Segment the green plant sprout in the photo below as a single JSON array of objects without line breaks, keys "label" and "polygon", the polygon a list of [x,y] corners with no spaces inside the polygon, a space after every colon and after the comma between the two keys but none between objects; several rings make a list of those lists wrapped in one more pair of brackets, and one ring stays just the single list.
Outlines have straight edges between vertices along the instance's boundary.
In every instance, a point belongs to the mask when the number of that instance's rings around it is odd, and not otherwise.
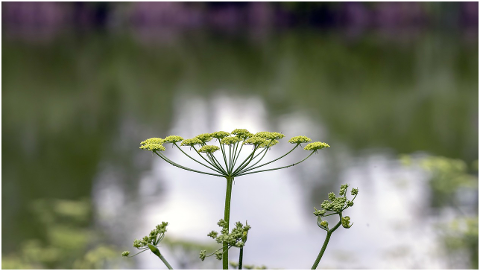
[{"label": "green plant sprout", "polygon": [[141,251],[131,256],[129,251],[122,252],[122,256],[127,257],[133,257],[148,250],[152,251],[167,267],[169,269],[173,269],[168,262],[159,251],[158,246],[159,242],[162,241],[165,236],[167,229],[168,222],[162,222],[161,224],[156,226],[156,228],[151,231],[149,235],[144,237],[140,240],[136,239],[133,243],[133,246]]},{"label": "green plant sprout", "polygon": [[[324,202],[320,206],[324,209],[318,210],[314,207],[315,211],[313,213],[317,218],[317,224],[319,227],[327,232],[327,234],[323,245],[312,267],[312,270],[316,269],[325,251],[331,236],[334,231],[338,229],[340,225],[347,229],[351,227],[354,224],[350,224],[350,217],[348,216],[343,217],[342,215],[343,211],[350,207],[354,205],[353,201],[354,201],[358,194],[358,188],[353,188],[350,194],[354,196],[352,200],[348,200],[346,196],[347,192],[348,184],[341,185],[338,198],[335,193],[331,192],[328,195],[328,200],[324,200]],[[331,230],[328,226],[328,222],[322,219],[322,217],[326,217],[328,216],[335,215],[339,215],[339,221]]]},{"label": "green plant sprout", "polygon": [[[230,206],[232,189],[234,178],[250,174],[277,170],[291,167],[303,162],[320,149],[331,147],[328,144],[321,142],[310,143],[303,148],[311,153],[308,156],[298,162],[288,165],[274,168],[262,169],[263,167],[282,159],[304,143],[311,142],[311,139],[305,136],[297,136],[293,137],[288,141],[295,146],[282,156],[264,163],[261,162],[272,147],[278,143],[286,135],[276,132],[260,132],[253,134],[245,129],[236,129],[230,133],[223,131],[202,134],[190,139],[185,139],[176,135],[171,135],[165,138],[151,138],[141,142],[140,148],[152,152],[168,163],[176,167],[189,171],[213,176],[226,178],[226,191],[224,215],[225,227],[229,230],[230,214]],[[189,168],[171,160],[163,153],[166,149],[163,144],[171,144],[192,160],[207,169],[207,171]],[[223,241],[223,269],[228,269],[228,242]],[[247,157],[241,162],[240,155],[243,151],[248,149],[244,145],[252,145],[251,149],[247,151]],[[195,158],[188,154],[180,147],[184,146],[193,149]],[[215,138],[219,146],[206,144]]]},{"label": "green plant sprout", "polygon": [[[222,229],[219,236],[217,231],[212,231],[207,235],[213,239],[220,244],[227,243],[227,250],[232,247],[236,247],[240,248],[239,262],[238,263],[239,269],[242,269],[243,253],[243,249],[247,240],[248,232],[252,227],[246,223],[245,227],[241,222],[236,222],[235,226],[230,233],[226,221],[221,218],[217,224]],[[200,259],[203,261],[207,257],[215,255],[218,260],[222,260],[223,256],[225,252],[223,246],[214,252],[206,256],[206,250],[202,250],[200,253]]]}]

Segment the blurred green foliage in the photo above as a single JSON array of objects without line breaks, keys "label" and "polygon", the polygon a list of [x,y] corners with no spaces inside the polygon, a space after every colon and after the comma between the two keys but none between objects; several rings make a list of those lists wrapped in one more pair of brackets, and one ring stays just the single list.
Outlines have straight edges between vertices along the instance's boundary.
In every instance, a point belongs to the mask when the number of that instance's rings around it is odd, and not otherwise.
[{"label": "blurred green foliage", "polygon": [[[417,165],[426,171],[430,173],[429,183],[431,187],[432,194],[431,197],[432,205],[438,209],[453,208],[457,217],[446,223],[442,223],[437,226],[441,232],[440,236],[444,245],[448,260],[452,267],[464,265],[474,269],[478,269],[478,160],[473,162],[470,168],[465,162],[459,159],[452,159],[444,157],[430,156],[422,158],[417,158],[407,155],[403,155],[399,157],[403,164],[409,166]],[[469,194],[474,197],[468,197]]]},{"label": "blurred green foliage", "polygon": [[206,250],[210,251],[215,250],[218,248],[215,244],[207,243],[196,242],[191,240],[177,239],[167,238],[162,241],[162,243],[169,251],[170,255],[172,255],[172,260],[176,261],[175,269],[214,269],[221,268],[221,262],[217,261],[200,261],[199,256],[199,252],[202,250]]},{"label": "blurred green foliage", "polygon": [[18,252],[9,252],[4,255],[2,259],[2,268],[7,269],[95,269],[114,268],[119,266],[117,262],[119,258],[115,247],[105,244],[98,232],[94,232],[88,228],[89,218],[91,211],[91,206],[88,200],[75,201],[55,199],[44,199],[35,201],[32,205],[33,211],[42,223],[42,229],[45,233],[46,239],[42,240],[38,239],[32,239],[23,241]]}]

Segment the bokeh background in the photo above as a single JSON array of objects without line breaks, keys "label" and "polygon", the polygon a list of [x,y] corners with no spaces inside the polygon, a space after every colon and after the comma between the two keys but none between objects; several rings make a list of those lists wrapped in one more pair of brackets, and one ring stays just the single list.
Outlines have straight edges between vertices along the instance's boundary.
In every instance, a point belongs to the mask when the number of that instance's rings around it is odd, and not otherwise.
[{"label": "bokeh background", "polygon": [[[280,171],[250,175],[236,179],[232,199],[232,221],[247,221],[252,226],[244,257],[244,264],[284,269],[309,269],[323,244],[325,232],[317,227],[313,206],[318,208],[329,192],[346,183],[361,190],[353,207],[347,211],[355,226],[335,231],[319,268],[379,269],[438,268],[478,268],[478,3],[380,3],[260,3],[168,3],[84,3],[2,3],[2,268],[165,268],[157,258],[147,252],[131,259],[120,258],[121,251],[133,250],[132,241],[143,236],[162,221],[169,221],[167,237],[160,249],[175,268],[217,268],[222,265],[216,259],[198,260],[199,250],[218,246],[206,235],[223,215],[225,180],[179,170],[138,148],[141,140],[175,134],[190,138],[200,133],[245,128],[252,132],[279,131],[288,137],[273,149],[270,157],[277,157],[289,149],[288,138],[302,134],[331,145],[300,165]],[[182,164],[191,165],[187,158],[169,147],[165,153]],[[303,159],[305,153],[300,150],[284,158],[284,165]],[[238,252],[230,253],[233,261]]]}]

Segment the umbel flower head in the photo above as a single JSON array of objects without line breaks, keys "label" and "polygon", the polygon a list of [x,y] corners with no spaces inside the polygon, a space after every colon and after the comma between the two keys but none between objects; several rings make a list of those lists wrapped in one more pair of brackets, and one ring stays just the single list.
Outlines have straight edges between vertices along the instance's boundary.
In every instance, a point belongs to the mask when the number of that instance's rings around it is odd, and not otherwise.
[{"label": "umbel flower head", "polygon": [[[189,139],[183,139],[183,137],[176,135],[172,135],[168,136],[164,139],[160,138],[151,138],[141,142],[140,148],[146,150],[151,151],[170,164],[182,169],[203,174],[221,177],[232,178],[244,175],[287,168],[298,164],[304,161],[314,153],[321,149],[330,147],[328,144],[321,142],[314,142],[305,146],[304,150],[310,151],[307,157],[298,162],[284,166],[262,169],[264,167],[280,160],[304,143],[308,143],[312,140],[305,136],[295,136],[290,139],[289,143],[294,144],[293,148],[285,154],[275,159],[265,162],[263,160],[269,152],[273,146],[277,145],[285,135],[278,132],[269,132],[265,131],[256,133],[252,133],[246,129],[236,129],[231,132],[219,131],[211,133],[204,133]],[[168,143],[172,144],[188,157],[200,165],[207,169],[207,171],[190,168],[179,164],[168,158],[166,154],[161,152],[166,150],[163,145]],[[188,154],[182,147],[189,147],[195,152]]]}]

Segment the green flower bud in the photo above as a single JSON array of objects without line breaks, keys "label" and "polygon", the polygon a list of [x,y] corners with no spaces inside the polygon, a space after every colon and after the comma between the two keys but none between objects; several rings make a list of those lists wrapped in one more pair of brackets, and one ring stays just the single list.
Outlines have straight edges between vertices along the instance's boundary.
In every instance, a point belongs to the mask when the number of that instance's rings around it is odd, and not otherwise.
[{"label": "green flower bud", "polygon": [[305,146],[304,150],[308,150],[317,151],[317,150],[330,147],[327,143],[321,142],[314,142],[312,143],[311,143],[306,146]]},{"label": "green flower bud", "polygon": [[234,137],[230,136],[232,137],[227,137],[223,138],[220,142],[220,144],[225,145],[232,145],[237,143],[241,141],[242,140],[238,137]]},{"label": "green flower bud", "polygon": [[351,195],[357,195],[358,193],[358,188],[353,188],[351,191]]},{"label": "green flower bud", "polygon": [[234,245],[237,247],[243,247],[244,246],[244,242],[243,241],[239,241]]},{"label": "green flower bud", "polygon": [[206,236],[208,236],[214,239],[217,238],[218,234],[217,232],[213,231],[212,231]]},{"label": "green flower bud", "polygon": [[222,260],[223,256],[223,251],[218,251],[216,252],[215,253],[216,259],[221,260]]},{"label": "green flower bud", "polygon": [[236,262],[230,261],[229,261],[230,266],[235,269],[240,265]]},{"label": "green flower bud", "polygon": [[348,185],[346,184],[342,185],[341,185],[339,194],[340,196],[344,196],[346,193],[346,189],[347,191]]},{"label": "green flower bud", "polygon": [[199,257],[203,262],[206,256],[206,250],[201,250],[200,253]]},{"label": "green flower bud", "polygon": [[162,145],[165,141],[164,139],[160,138],[150,138],[146,140],[145,140],[140,143],[141,145],[154,144],[158,144]]},{"label": "green flower bud", "polygon": [[353,201],[347,201],[347,206],[350,207],[354,205]]},{"label": "green flower bud", "polygon": [[254,135],[256,137],[258,137],[271,140],[280,139],[284,137],[286,135],[276,132],[259,132]]},{"label": "green flower bud", "polygon": [[130,253],[129,251],[124,251],[124,253],[123,251],[121,255],[124,257],[128,257]]},{"label": "green flower bud", "polygon": [[322,221],[320,224],[321,226],[327,228],[328,226],[328,222],[326,221]]},{"label": "green flower bud", "polygon": [[331,191],[328,195],[329,200],[333,202],[336,198],[336,195],[332,192]]},{"label": "green flower bud", "polygon": [[298,144],[310,142],[312,141],[311,139],[305,136],[294,136],[296,137],[292,137],[288,142],[294,144]]},{"label": "green flower bud", "polygon": [[169,136],[164,139],[166,141],[164,142],[170,143],[174,143],[182,141],[183,139],[182,137],[174,135],[171,135]]},{"label": "green flower bud", "polygon": [[210,136],[212,137],[220,140],[230,135],[230,133],[222,131],[218,131],[218,132],[211,133]]},{"label": "green flower bud", "polygon": [[354,224],[350,224],[350,217],[348,216],[344,216],[346,217],[342,217],[341,223],[343,227],[347,229],[351,227]]},{"label": "green flower bud", "polygon": [[220,149],[218,146],[210,145],[204,145],[206,146],[202,146],[198,151],[198,152],[207,153],[212,153]]},{"label": "green flower bud", "polygon": [[326,210],[317,210],[314,206],[315,211],[312,213],[316,216],[323,216],[326,212]]},{"label": "green flower bud", "polygon": [[246,269],[253,269],[254,267],[254,265],[244,265],[243,267]]},{"label": "green flower bud", "polygon": [[227,224],[225,220],[221,219],[217,222],[217,224],[218,226],[223,228],[227,227]]},{"label": "green flower bud", "polygon": [[202,141],[197,138],[190,138],[192,139],[187,139],[182,141],[181,146],[188,146],[192,147],[196,145],[201,145],[202,143]]},{"label": "green flower bud", "polygon": [[166,150],[164,146],[160,144],[145,144],[147,145],[143,145],[138,148],[151,151],[164,151]]},{"label": "green flower bud", "polygon": [[210,133],[205,133],[198,135],[194,138],[197,138],[203,142],[204,143],[208,142],[212,140],[212,137]]},{"label": "green flower bud", "polygon": [[246,145],[252,145],[257,146],[261,144],[265,143],[266,140],[263,138],[254,136],[254,137],[249,138],[246,140],[245,140],[243,144]]},{"label": "green flower bud", "polygon": [[254,135],[247,130],[245,129],[235,129],[231,134],[235,135],[240,138],[244,140],[248,138],[253,136]]},{"label": "green flower bud", "polygon": [[331,210],[333,206],[332,207],[332,202],[331,204],[328,200],[324,200],[324,201],[321,205],[322,208],[326,210],[330,210],[329,211]]},{"label": "green flower bud", "polygon": [[135,239],[133,243],[133,247],[138,248],[142,247],[143,246],[141,241],[137,239]]}]

